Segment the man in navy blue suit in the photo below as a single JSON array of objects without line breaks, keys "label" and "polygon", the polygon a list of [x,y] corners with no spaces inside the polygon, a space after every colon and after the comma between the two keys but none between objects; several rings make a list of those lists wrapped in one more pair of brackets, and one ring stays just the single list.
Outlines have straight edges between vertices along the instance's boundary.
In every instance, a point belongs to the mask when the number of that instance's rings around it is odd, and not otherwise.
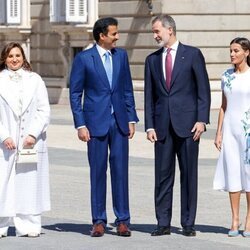
[{"label": "man in navy blue suit", "polygon": [[90,49],[80,52],[74,60],[70,78],[70,100],[75,126],[78,132],[78,138],[87,143],[88,149],[88,157],[90,168],[91,192],[91,205],[93,226],[91,232],[91,237],[99,237],[104,235],[105,227],[107,223],[106,206],[106,180],[107,162],[109,159],[111,177],[113,208],[116,218],[117,234],[120,236],[130,236],[131,232],[129,228],[130,218],[128,188],[128,138],[131,139],[135,132],[135,124],[138,120],[135,108],[135,104],[131,77],[127,54],[125,50],[116,48],[116,42],[119,38],[118,31],[118,23],[116,19],[108,17],[96,21],[93,30],[93,34],[96,44]]},{"label": "man in navy blue suit", "polygon": [[155,211],[158,224],[156,229],[150,234],[153,236],[171,234],[172,201],[173,199],[173,188],[175,176],[175,161],[177,156],[179,164],[181,188],[181,223],[183,230],[183,235],[188,236],[196,236],[195,222],[197,203],[197,183],[198,147],[201,134],[205,131],[207,122],[209,124],[210,98],[210,87],[204,59],[201,51],[197,48],[185,45],[179,42],[176,37],[176,27],[175,22],[171,16],[167,15],[159,15],[152,20],[152,29],[155,40],[161,48],[147,57],[145,64],[145,128],[148,140],[155,143]]}]

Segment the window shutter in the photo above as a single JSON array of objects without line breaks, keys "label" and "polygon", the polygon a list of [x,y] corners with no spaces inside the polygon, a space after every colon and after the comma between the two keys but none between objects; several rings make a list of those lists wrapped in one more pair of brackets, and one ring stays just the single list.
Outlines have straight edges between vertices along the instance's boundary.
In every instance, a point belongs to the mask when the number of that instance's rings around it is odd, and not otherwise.
[{"label": "window shutter", "polygon": [[0,0],[0,24],[5,24],[6,20],[6,1],[4,0]]},{"label": "window shutter", "polygon": [[66,20],[66,5],[65,0],[50,0],[50,22],[65,22]]},{"label": "window shutter", "polygon": [[50,0],[50,22],[56,22],[56,17],[55,4],[56,0]]},{"label": "window shutter", "polygon": [[66,21],[69,22],[76,22],[83,23],[87,22],[87,0],[66,0]]},{"label": "window shutter", "polygon": [[20,10],[21,4],[21,0],[7,0],[7,23],[10,24],[20,24],[21,22],[21,8]]},{"label": "window shutter", "polygon": [[57,0],[58,4],[58,9],[59,9],[58,13],[59,11],[58,20],[60,22],[65,22],[66,20],[66,4],[65,0],[59,1],[61,0]]}]

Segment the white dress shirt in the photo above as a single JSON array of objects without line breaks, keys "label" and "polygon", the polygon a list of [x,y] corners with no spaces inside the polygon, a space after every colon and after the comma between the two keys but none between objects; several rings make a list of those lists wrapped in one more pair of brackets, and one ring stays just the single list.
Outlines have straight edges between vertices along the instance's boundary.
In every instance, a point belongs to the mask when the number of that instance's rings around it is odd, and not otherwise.
[{"label": "white dress shirt", "polygon": [[[176,56],[177,50],[179,43],[178,39],[170,48],[171,48],[171,51],[170,51],[172,58],[172,69],[173,69]],[[165,81],[166,79],[166,71],[165,62],[167,53],[167,49],[169,49],[165,47],[163,48],[162,59],[162,68]],[[148,132],[154,130],[154,128],[150,128],[145,132]]]},{"label": "white dress shirt", "polygon": [[[172,69],[173,69],[176,56],[177,50],[179,43],[178,39],[174,44],[170,47],[171,49],[170,53],[172,57]],[[164,76],[165,81],[166,80],[166,76],[165,63],[167,52],[167,48],[165,47],[163,48],[162,61],[162,68]]]},{"label": "white dress shirt", "polygon": [[111,52],[112,51],[108,50],[106,50],[97,44],[96,43],[96,47],[99,54],[104,65],[105,59],[105,55],[107,51],[109,52],[109,54],[108,52],[109,56],[111,63],[111,67],[113,66]]}]

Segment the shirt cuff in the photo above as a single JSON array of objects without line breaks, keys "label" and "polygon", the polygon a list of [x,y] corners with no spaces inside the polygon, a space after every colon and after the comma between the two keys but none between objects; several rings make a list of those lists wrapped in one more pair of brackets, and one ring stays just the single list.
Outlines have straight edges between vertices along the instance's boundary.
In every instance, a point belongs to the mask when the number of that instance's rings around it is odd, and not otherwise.
[{"label": "shirt cuff", "polygon": [[82,126],[80,126],[76,128],[78,130],[82,128],[86,128],[86,126],[84,125]]},{"label": "shirt cuff", "polygon": [[147,132],[154,131],[156,129],[152,128],[150,128],[145,131]]}]

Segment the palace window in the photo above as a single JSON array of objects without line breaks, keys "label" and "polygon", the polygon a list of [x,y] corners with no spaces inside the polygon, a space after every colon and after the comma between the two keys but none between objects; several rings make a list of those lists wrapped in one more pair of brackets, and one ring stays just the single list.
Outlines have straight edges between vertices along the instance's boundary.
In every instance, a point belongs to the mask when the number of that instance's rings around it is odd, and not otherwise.
[{"label": "palace window", "polygon": [[0,24],[9,25],[9,24],[11,25],[20,24],[21,22],[21,8],[22,0],[0,0]]},{"label": "palace window", "polygon": [[88,0],[50,0],[50,21],[53,22],[63,22],[82,23],[86,23],[87,21],[87,16],[88,10],[87,12],[88,4]]}]

